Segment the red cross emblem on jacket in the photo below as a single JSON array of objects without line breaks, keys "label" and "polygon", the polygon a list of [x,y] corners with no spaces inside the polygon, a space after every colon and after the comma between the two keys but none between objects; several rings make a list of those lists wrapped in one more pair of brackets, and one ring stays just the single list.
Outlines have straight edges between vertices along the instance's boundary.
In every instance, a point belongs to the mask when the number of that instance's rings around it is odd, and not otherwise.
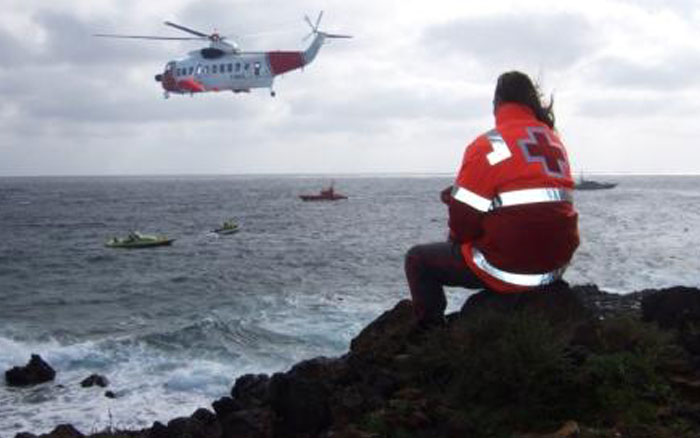
[{"label": "red cross emblem on jacket", "polygon": [[547,128],[541,127],[526,127],[528,137],[517,141],[526,159],[529,163],[538,162],[542,163],[544,171],[553,176],[561,177],[565,176],[564,172],[568,168],[568,164],[563,147],[556,138],[550,138]]}]

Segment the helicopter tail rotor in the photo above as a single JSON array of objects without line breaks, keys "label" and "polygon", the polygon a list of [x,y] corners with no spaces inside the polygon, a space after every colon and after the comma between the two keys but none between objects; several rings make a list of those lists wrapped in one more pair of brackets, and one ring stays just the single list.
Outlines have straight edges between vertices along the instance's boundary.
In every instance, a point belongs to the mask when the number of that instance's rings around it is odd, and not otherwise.
[{"label": "helicopter tail rotor", "polygon": [[304,18],[306,22],[309,26],[311,29],[311,33],[310,35],[318,32],[318,27],[322,18],[323,14],[323,10],[321,10],[316,20],[315,24],[313,24],[307,14],[306,16],[305,14]]},{"label": "helicopter tail rotor", "polygon": [[311,28],[311,32],[304,37],[303,40],[304,41],[308,40],[312,35],[321,34],[327,38],[353,38],[350,35],[334,34],[327,33],[319,30],[319,25],[323,15],[323,10],[321,10],[318,15],[314,25],[308,15],[305,15],[304,18],[306,22],[309,26]]}]

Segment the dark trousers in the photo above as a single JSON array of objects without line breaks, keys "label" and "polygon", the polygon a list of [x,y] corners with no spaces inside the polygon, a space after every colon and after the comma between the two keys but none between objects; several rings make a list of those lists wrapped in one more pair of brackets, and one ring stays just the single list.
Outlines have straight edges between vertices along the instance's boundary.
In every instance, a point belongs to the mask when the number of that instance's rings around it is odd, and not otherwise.
[{"label": "dark trousers", "polygon": [[424,322],[428,323],[442,321],[447,303],[443,286],[456,286],[475,289],[485,287],[481,280],[473,273],[464,261],[459,244],[447,241],[413,246],[407,253],[405,259],[405,271],[412,298],[415,314],[419,322]]}]

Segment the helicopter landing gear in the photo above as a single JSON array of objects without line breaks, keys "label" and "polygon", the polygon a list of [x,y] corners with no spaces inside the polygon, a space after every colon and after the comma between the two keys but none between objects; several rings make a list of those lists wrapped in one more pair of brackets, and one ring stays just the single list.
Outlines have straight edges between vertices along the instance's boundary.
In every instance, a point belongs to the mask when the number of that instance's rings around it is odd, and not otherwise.
[{"label": "helicopter landing gear", "polygon": [[164,99],[168,99],[170,97],[170,93],[167,91],[166,90],[163,94]]}]

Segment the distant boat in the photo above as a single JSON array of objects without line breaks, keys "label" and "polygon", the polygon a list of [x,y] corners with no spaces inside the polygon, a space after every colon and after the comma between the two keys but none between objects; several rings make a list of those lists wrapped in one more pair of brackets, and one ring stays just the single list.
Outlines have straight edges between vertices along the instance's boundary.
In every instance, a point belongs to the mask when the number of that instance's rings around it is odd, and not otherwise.
[{"label": "distant boat", "polygon": [[322,189],[319,194],[311,195],[298,195],[304,201],[334,201],[338,200],[347,199],[347,196],[341,194],[335,193],[332,183],[331,186],[325,189]]},{"label": "distant boat", "polygon": [[585,180],[582,174],[578,181],[574,187],[577,190],[596,190],[611,189],[617,186],[619,184],[617,183],[603,182],[599,182],[591,180]]},{"label": "distant boat", "polygon": [[106,246],[112,248],[129,248],[133,249],[153,247],[171,245],[175,239],[170,239],[164,236],[146,235],[135,231],[130,233],[124,238],[120,238],[114,237],[105,243]]},{"label": "distant boat", "polygon": [[235,222],[231,221],[225,221],[222,226],[213,230],[214,233],[221,235],[228,235],[237,233],[239,231],[239,227],[238,226]]}]

